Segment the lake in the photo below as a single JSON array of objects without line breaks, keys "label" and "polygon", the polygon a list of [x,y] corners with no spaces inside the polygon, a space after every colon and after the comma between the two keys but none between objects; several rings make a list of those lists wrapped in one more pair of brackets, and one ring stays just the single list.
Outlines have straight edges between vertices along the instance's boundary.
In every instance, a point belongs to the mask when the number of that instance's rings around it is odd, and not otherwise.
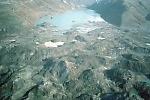
[{"label": "lake", "polygon": [[[55,30],[61,31],[66,30],[68,30],[76,26],[84,26],[89,24],[93,22],[104,22],[104,21],[100,16],[100,15],[96,13],[92,10],[84,8],[79,8],[74,10],[73,10],[62,13],[57,14],[50,16],[44,16],[36,21],[35,24],[38,25],[39,25],[45,22],[49,23],[54,26],[55,26]],[[90,30],[92,30],[91,28]]]}]

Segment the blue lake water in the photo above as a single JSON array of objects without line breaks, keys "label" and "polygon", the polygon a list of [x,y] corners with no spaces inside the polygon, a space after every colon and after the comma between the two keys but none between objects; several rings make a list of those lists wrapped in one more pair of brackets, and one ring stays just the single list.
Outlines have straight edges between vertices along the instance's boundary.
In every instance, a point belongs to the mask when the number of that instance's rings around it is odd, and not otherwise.
[{"label": "blue lake water", "polygon": [[77,9],[69,11],[63,13],[57,14],[50,16],[44,16],[36,21],[35,24],[38,25],[39,25],[45,22],[49,23],[56,27],[57,30],[66,30],[70,29],[75,26],[79,25],[79,26],[87,23],[94,22],[104,22],[104,21],[100,16],[100,15],[96,13],[92,10],[84,8],[80,8],[78,9]]}]

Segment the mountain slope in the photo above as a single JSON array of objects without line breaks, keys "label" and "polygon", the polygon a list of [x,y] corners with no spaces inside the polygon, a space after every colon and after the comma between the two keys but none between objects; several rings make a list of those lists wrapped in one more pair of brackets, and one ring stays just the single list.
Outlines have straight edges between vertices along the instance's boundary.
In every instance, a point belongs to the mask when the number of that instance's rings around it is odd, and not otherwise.
[{"label": "mountain slope", "polygon": [[[143,26],[146,28],[142,30],[148,30],[149,24],[150,23],[148,19],[148,15],[150,14],[150,1],[146,0],[115,0],[102,0],[98,3],[96,3],[88,7],[90,9],[94,10],[98,13],[99,13],[102,18],[108,22],[117,26],[132,28],[143,28]],[[148,27],[145,27],[146,26]]]},{"label": "mountain slope", "polygon": [[33,27],[35,24],[35,20],[36,20],[45,15],[49,15],[58,13],[63,12],[69,9],[74,6],[63,2],[62,0],[55,0],[55,2],[52,0],[41,0],[43,1],[37,0],[28,0],[24,1],[20,0],[4,0],[0,1],[1,10],[0,11],[0,28],[3,32],[0,31],[2,33],[6,32],[4,33],[17,33],[26,29],[27,28]]}]

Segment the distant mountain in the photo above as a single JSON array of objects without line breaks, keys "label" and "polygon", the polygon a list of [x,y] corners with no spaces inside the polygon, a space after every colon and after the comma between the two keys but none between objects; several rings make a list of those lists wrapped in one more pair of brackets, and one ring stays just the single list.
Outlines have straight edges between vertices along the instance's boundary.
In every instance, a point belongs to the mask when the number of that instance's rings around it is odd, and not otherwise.
[{"label": "distant mountain", "polygon": [[124,27],[140,28],[146,31],[149,26],[150,20],[150,1],[148,0],[102,0],[98,3],[95,3],[90,6],[87,7],[90,9],[95,10],[95,12],[99,13],[102,18],[106,21],[114,25]]}]

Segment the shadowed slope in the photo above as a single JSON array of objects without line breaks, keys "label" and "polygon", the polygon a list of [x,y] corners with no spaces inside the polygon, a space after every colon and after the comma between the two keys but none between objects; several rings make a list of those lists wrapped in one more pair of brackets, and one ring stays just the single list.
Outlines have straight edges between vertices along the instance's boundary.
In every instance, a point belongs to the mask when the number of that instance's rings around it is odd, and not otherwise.
[{"label": "shadowed slope", "polygon": [[119,26],[121,25],[122,21],[122,17],[123,13],[127,10],[126,9],[123,3],[123,0],[116,0],[118,1],[114,0],[110,1],[111,0],[103,0],[99,3],[96,3],[88,7],[88,8],[93,10],[97,12],[95,13],[99,13],[102,18],[106,21],[114,25]]},{"label": "shadowed slope", "polygon": [[99,13],[102,18],[109,23],[120,27],[133,29],[133,28],[137,29],[138,27],[138,30],[146,32],[150,32],[149,28],[150,26],[150,19],[149,15],[150,9],[150,1],[146,0],[102,0],[98,3],[96,3],[88,7],[88,8],[93,10],[98,13]]}]

